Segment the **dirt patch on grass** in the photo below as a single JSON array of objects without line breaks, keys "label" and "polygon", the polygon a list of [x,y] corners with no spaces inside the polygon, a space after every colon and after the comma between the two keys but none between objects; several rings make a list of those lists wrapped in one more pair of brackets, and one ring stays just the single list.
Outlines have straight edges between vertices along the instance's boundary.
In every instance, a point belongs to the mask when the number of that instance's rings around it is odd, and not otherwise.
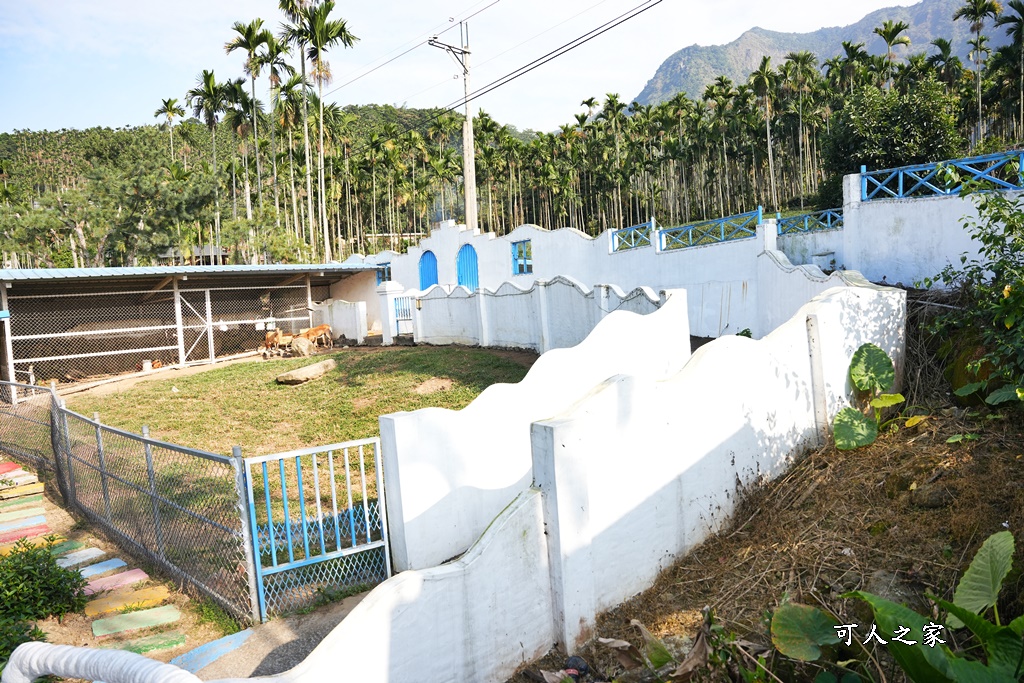
[{"label": "dirt patch on grass", "polygon": [[451,389],[453,383],[451,379],[445,378],[432,377],[414,388],[414,392],[421,395],[427,395]]},{"label": "dirt patch on grass", "polygon": [[376,398],[371,396],[369,397],[358,397],[353,400],[353,408],[356,410],[363,410],[372,406],[376,403]]}]

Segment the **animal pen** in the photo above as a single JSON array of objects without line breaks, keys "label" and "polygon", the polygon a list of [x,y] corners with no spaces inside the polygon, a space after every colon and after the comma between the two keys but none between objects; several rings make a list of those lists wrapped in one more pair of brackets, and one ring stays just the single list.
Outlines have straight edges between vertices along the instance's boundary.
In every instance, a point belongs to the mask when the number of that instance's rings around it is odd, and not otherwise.
[{"label": "animal pen", "polygon": [[66,382],[142,369],[148,361],[156,367],[204,363],[257,349],[262,344],[266,329],[280,329],[290,334],[312,326],[312,304],[330,298],[330,285],[361,271],[374,271],[376,266],[359,264],[285,265],[260,266],[197,266],[83,269],[0,269],[0,308],[6,315],[0,327],[0,380],[30,383]]}]

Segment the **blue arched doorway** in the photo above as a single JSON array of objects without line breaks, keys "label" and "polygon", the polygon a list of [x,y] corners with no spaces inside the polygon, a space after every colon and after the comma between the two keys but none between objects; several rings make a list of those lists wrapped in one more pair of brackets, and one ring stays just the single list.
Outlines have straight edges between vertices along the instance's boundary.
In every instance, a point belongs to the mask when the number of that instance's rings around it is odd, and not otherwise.
[{"label": "blue arched doorway", "polygon": [[425,251],[420,258],[419,263],[420,290],[423,291],[434,285],[438,284],[437,258],[431,251]]},{"label": "blue arched doorway", "polygon": [[460,249],[457,256],[457,284],[465,287],[471,291],[476,291],[479,286],[478,263],[476,251],[471,245],[465,244]]}]

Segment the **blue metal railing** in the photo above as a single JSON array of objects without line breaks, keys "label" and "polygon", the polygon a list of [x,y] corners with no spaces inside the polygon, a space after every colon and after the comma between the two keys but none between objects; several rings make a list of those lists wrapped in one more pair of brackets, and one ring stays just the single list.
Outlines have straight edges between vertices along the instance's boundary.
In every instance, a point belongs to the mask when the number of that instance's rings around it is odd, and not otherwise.
[{"label": "blue metal railing", "polygon": [[777,214],[777,220],[778,234],[804,233],[808,232],[830,230],[844,228],[842,209],[829,209],[817,212],[783,218],[781,214]]},{"label": "blue metal railing", "polygon": [[266,620],[270,613],[287,611],[309,605],[320,588],[338,588],[351,582],[353,576],[382,581],[390,576],[390,557],[387,542],[386,512],[384,507],[379,438],[373,438],[245,459],[246,492],[255,561],[256,588],[261,619]]},{"label": "blue metal railing", "polygon": [[[865,166],[861,166],[861,201],[895,198],[912,198],[955,195],[960,192],[965,182],[975,181],[981,184],[982,189],[999,190],[1024,190],[1024,178],[1022,174],[1024,151],[1014,150],[1005,152],[969,158],[879,170],[868,172]],[[946,177],[944,171],[955,169],[959,173],[960,179]]]},{"label": "blue metal railing", "polygon": [[760,205],[757,210],[728,217],[676,227],[658,230],[659,249],[665,251],[736,240],[754,237],[756,233],[756,226],[763,221],[763,210]]},{"label": "blue metal railing", "polygon": [[649,222],[613,231],[612,236],[613,241],[612,252],[618,252],[651,246],[651,233],[654,228],[654,221],[652,218]]}]

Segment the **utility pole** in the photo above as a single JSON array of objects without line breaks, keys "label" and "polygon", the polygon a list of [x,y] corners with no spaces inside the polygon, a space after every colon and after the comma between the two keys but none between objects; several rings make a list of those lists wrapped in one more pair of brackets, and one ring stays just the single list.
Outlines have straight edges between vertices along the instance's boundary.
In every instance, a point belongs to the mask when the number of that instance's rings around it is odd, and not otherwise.
[{"label": "utility pole", "polygon": [[465,216],[466,224],[469,229],[474,230],[478,229],[475,166],[475,147],[473,129],[473,115],[469,100],[470,82],[470,74],[468,26],[467,22],[460,22],[460,34],[462,46],[458,47],[439,42],[435,36],[428,41],[429,45],[443,49],[452,55],[463,71],[465,107],[465,120],[463,126],[463,161],[465,201]]}]

